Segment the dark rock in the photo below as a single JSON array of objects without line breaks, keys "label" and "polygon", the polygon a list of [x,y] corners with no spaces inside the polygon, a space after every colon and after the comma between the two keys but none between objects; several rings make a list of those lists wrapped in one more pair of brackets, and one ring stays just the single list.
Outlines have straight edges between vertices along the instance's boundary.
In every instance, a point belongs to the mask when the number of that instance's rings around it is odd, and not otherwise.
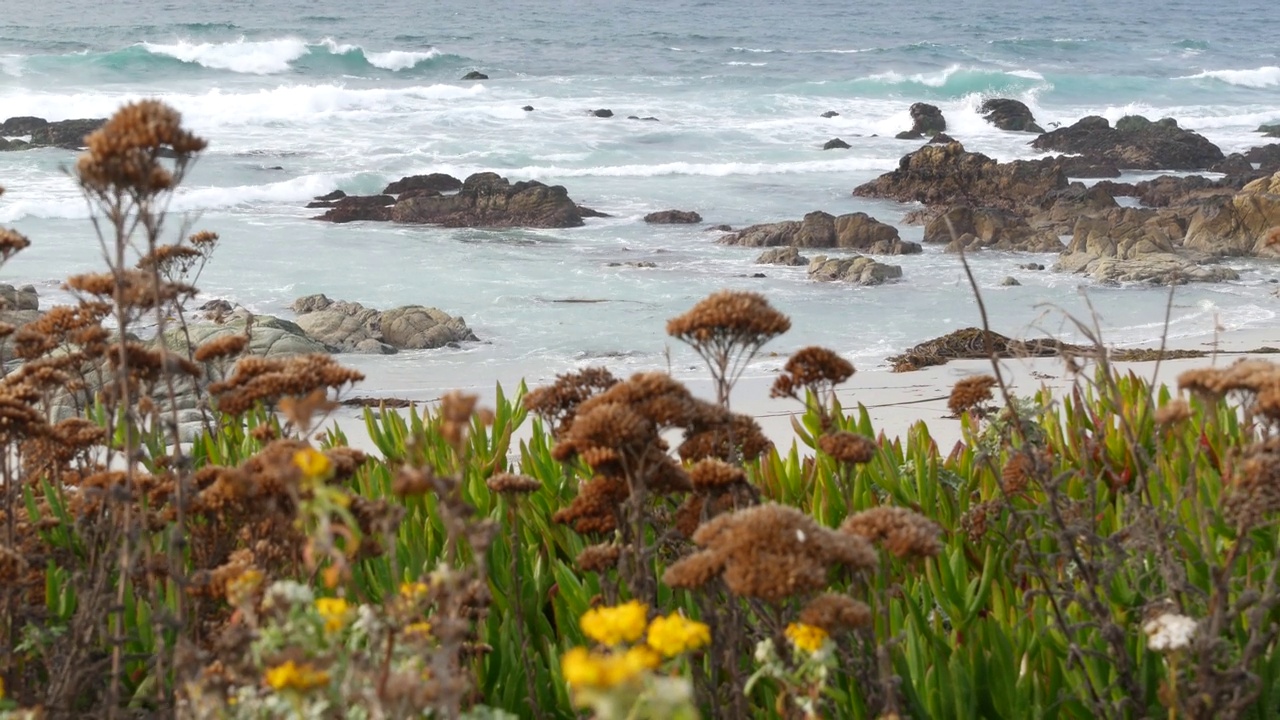
[{"label": "dark rock", "polygon": [[953,142],[957,141],[946,133],[937,133],[929,140],[929,144],[947,144]]},{"label": "dark rock", "polygon": [[1113,129],[1105,118],[1091,115],[1072,125],[1043,134],[1032,142],[1033,147],[1040,150],[1084,155],[1095,161],[1110,162],[1122,168],[1192,170],[1206,168],[1224,159],[1223,153],[1217,146],[1198,134],[1179,128],[1171,117],[1154,123],[1140,116],[1123,117]]},{"label": "dark rock", "polygon": [[718,225],[712,226],[705,228],[706,231],[716,231],[728,233],[733,231],[732,226],[725,224]]},{"label": "dark rock", "polygon": [[768,248],[755,260],[755,264],[767,264],[787,266],[807,266],[810,262],[809,258],[802,256],[797,248],[791,246]]},{"label": "dark rock", "polygon": [[959,205],[950,208],[925,225],[923,240],[927,243],[951,243],[959,240],[967,235],[969,239],[957,244],[967,250],[991,249],[1009,251],[1038,252],[1062,252],[1063,245],[1054,232],[1033,228],[1021,215],[993,208],[975,208],[965,205]]},{"label": "dark rock", "polygon": [[1223,160],[1209,167],[1210,172],[1222,173],[1226,175],[1249,175],[1255,172],[1253,165],[1243,154],[1237,153],[1232,153]]},{"label": "dark rock", "polygon": [[465,81],[486,80],[490,78],[487,75],[478,71],[470,71],[460,79]]},{"label": "dark rock", "polygon": [[896,139],[915,139],[930,136],[946,131],[946,122],[939,108],[933,105],[925,103],[914,103],[908,110],[913,121],[913,125],[911,129],[898,134]]},{"label": "dark rock", "polygon": [[609,118],[613,117],[614,113],[609,109],[605,109],[597,109],[589,112],[589,114],[599,118]]},{"label": "dark rock", "polygon": [[583,218],[608,218],[613,217],[612,215],[599,211],[593,209],[582,205],[577,205],[579,215]]},{"label": "dark rock", "polygon": [[216,322],[225,319],[233,313],[235,308],[230,302],[224,299],[214,299],[200,305],[198,309],[205,318]]},{"label": "dark rock", "polygon": [[752,273],[749,277],[754,279],[767,278],[766,274],[761,272]]},{"label": "dark rock", "polygon": [[829,110],[821,114],[821,117],[826,118],[831,118],[836,117],[840,115],[838,112]]},{"label": "dark rock", "polygon": [[1244,153],[1247,160],[1258,165],[1260,171],[1268,173],[1273,173],[1280,170],[1280,143],[1274,143],[1269,145],[1254,147]]},{"label": "dark rock", "polygon": [[526,227],[549,228],[577,227],[583,225],[581,213],[563,186],[549,186],[536,181],[524,181],[513,184],[495,173],[476,173],[466,179],[461,190],[456,195],[410,198],[396,203],[391,212],[391,219],[397,222],[435,224],[451,227]]},{"label": "dark rock", "polygon": [[43,118],[28,116],[16,116],[8,119],[0,124],[0,136],[25,136],[34,134],[48,125],[48,121]]},{"label": "dark rock", "polygon": [[415,188],[400,193],[396,195],[396,201],[404,200],[415,197],[423,197],[436,196],[442,194],[438,191],[430,188]]},{"label": "dark rock", "polygon": [[959,142],[943,145],[927,145],[901,159],[897,169],[853,190],[855,196],[893,199],[902,202],[920,202],[927,205],[946,205],[963,204],[1012,210],[1035,204],[1050,192],[1067,186],[1067,177],[1055,159],[1002,163],[979,153],[966,152]]},{"label": "dark rock", "polygon": [[1260,125],[1256,132],[1262,133],[1265,137],[1280,137],[1280,123],[1274,123],[1270,124],[1266,124]]},{"label": "dark rock", "polygon": [[1082,178],[1087,179],[1120,177],[1121,171],[1114,163],[1098,160],[1094,158],[1082,156],[1059,156],[1057,159],[1064,172],[1070,178]]},{"label": "dark rock", "polygon": [[627,262],[610,262],[605,265],[608,267],[628,267],[642,269],[650,269],[658,267],[656,263],[649,261],[631,261]]},{"label": "dark rock", "polygon": [[1114,197],[1137,197],[1141,194],[1137,189],[1136,185],[1132,183],[1119,183],[1108,180],[1104,180],[1094,183],[1092,187],[1100,190]]},{"label": "dark rock", "polygon": [[985,120],[1002,130],[1020,132],[1044,133],[1044,131],[1035,121],[1033,114],[1025,104],[1018,100],[999,98],[994,98],[984,101],[980,109]]},{"label": "dark rock", "polygon": [[692,224],[701,223],[702,219],[701,215],[693,211],[669,210],[648,213],[644,218],[644,222],[651,224]]},{"label": "dark rock", "polygon": [[657,122],[660,120],[658,118],[651,116],[641,117],[632,115],[634,116],[628,116],[628,120],[646,121],[651,122]]},{"label": "dark rock", "polygon": [[41,118],[25,116],[10,118],[0,125],[0,136],[31,136],[28,143],[10,143],[8,149],[13,150],[35,147],[56,147],[77,150],[84,146],[84,137],[105,125],[106,119],[77,119],[49,122]]},{"label": "dark rock", "polygon": [[1041,271],[1045,269],[1045,267],[1043,264],[1033,263],[1026,263],[1028,264],[1019,265],[1018,268],[1021,269],[1035,271]]},{"label": "dark rock", "polygon": [[862,213],[852,213],[836,217],[824,212],[819,211],[807,214],[802,221],[787,221],[776,223],[755,225],[721,238],[719,243],[755,247],[791,246],[802,248],[843,248],[877,254],[914,254],[922,251],[920,244],[901,241],[897,229]]},{"label": "dark rock", "polygon": [[834,138],[824,143],[822,150],[839,149],[849,149],[851,146],[846,142],[839,138]]},{"label": "dark rock", "polygon": [[326,212],[314,219],[337,223],[345,223],[355,221],[385,221],[391,219],[391,208],[397,201],[389,195],[374,195],[372,196],[347,196],[334,202]]},{"label": "dark rock", "polygon": [[442,193],[460,190],[463,185],[462,181],[452,176],[441,173],[433,173],[424,175],[407,176],[387,185],[382,192],[387,195],[399,195],[411,190],[428,189]]},{"label": "dark rock", "polygon": [[347,197],[347,194],[341,190],[336,190],[321,196],[317,196],[313,199],[320,202],[332,202]]},{"label": "dark rock", "polygon": [[1120,207],[1105,185],[1108,181],[1086,187],[1083,183],[1073,182],[1066,188],[1054,191],[1045,196],[1040,205],[1041,210],[1029,219],[1030,226],[1051,232],[1056,235],[1068,235],[1073,233],[1077,221],[1081,216],[1096,215]]},{"label": "dark rock", "polygon": [[1232,195],[1245,185],[1249,178],[1242,176],[1224,178],[1220,180],[1211,180],[1199,175],[1190,176],[1161,176],[1152,180],[1135,183],[1136,195],[1145,206],[1158,208],[1182,206],[1203,202],[1215,197]]},{"label": "dark rock", "polygon": [[527,105],[522,107],[522,110],[526,112],[531,112],[535,110],[534,106],[528,105]]}]

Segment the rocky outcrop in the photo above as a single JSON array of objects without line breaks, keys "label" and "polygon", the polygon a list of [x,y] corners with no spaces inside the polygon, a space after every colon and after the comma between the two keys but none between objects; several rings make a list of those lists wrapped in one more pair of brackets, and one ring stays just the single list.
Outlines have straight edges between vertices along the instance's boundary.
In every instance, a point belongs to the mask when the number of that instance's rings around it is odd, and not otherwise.
[{"label": "rocky outcrop", "polygon": [[1064,246],[1054,232],[1032,228],[1021,215],[992,208],[977,208],[962,205],[950,207],[925,225],[923,240],[927,243],[945,243],[952,252],[962,248],[966,250],[990,249],[1006,251],[1041,252],[1061,252]]},{"label": "rocky outcrop", "polygon": [[463,187],[463,182],[455,177],[442,173],[429,173],[431,174],[407,176],[389,184],[383,189],[381,194],[397,196],[410,191],[430,190],[439,193],[446,193],[458,191]]},{"label": "rocky outcrop", "polygon": [[1082,156],[1058,156],[1057,161],[1066,175],[1071,178],[1091,179],[1100,178],[1113,178],[1118,177],[1122,174],[1120,169],[1115,164],[1108,162],[1100,162],[1094,158]]},{"label": "rocky outcrop", "polygon": [[755,260],[755,264],[766,264],[788,266],[805,266],[809,264],[810,259],[800,254],[797,248],[789,246],[768,248]]},{"label": "rocky outcrop", "polygon": [[401,349],[433,349],[454,343],[477,340],[462,318],[451,316],[440,310],[417,305],[400,307],[385,311],[367,308],[359,303],[331,300],[322,294],[298,298],[291,307],[298,316],[297,326],[308,336],[333,351],[375,354],[389,354]]},{"label": "rocky outcrop", "polygon": [[50,122],[42,118],[26,116],[8,118],[4,123],[0,123],[0,138],[9,137],[31,137],[25,141],[13,141],[0,145],[0,150],[18,150],[39,147],[56,147],[74,150],[84,147],[84,137],[98,129],[107,121],[103,119],[78,119]]},{"label": "rocky outcrop", "polygon": [[986,155],[966,151],[959,142],[943,145],[927,145],[901,159],[897,169],[857,188],[852,192],[856,196],[892,199],[902,202],[918,202],[928,205],[954,205],[959,204],[1013,210],[1036,204],[1049,193],[1067,187],[1067,176],[1053,159],[999,163]]},{"label": "rocky outcrop", "polygon": [[1204,169],[1224,159],[1224,155],[1218,147],[1202,136],[1179,127],[1175,119],[1167,118],[1153,122],[1141,116],[1128,116],[1119,120],[1114,128],[1103,117],[1089,116],[1070,126],[1045,133],[1032,142],[1032,146],[1040,150],[1079,154],[1096,161],[1113,163],[1121,168],[1154,170],[1159,169],[1188,170]]},{"label": "rocky outcrop", "polygon": [[1261,133],[1266,137],[1275,137],[1280,138],[1280,123],[1273,123],[1271,124],[1264,124],[1259,126],[1257,132]]},{"label": "rocky outcrop", "polygon": [[985,100],[979,109],[985,120],[998,128],[1006,131],[1040,133],[1045,132],[1035,121],[1033,114],[1025,104],[1018,100],[999,98]]},{"label": "rocky outcrop", "polygon": [[839,116],[841,114],[833,110],[829,110],[821,114],[821,117],[827,119]]},{"label": "rocky outcrop", "polygon": [[1087,254],[1064,255],[1054,267],[1055,271],[1084,274],[1103,282],[1131,282],[1164,285],[1177,285],[1195,282],[1225,282],[1239,279],[1238,273],[1230,268],[1214,265],[1202,265],[1181,254],[1163,253],[1153,253],[1126,260]]},{"label": "rocky outcrop", "polygon": [[495,173],[489,172],[470,175],[457,194],[445,196],[418,196],[399,201],[392,207],[390,216],[395,222],[442,225],[448,227],[518,227],[555,228],[576,227],[584,224],[579,210],[563,186],[548,186],[536,181],[524,181],[513,184]]},{"label": "rocky outcrop", "polygon": [[921,252],[921,245],[902,241],[896,228],[860,212],[836,216],[819,211],[806,214],[804,220],[755,225],[720,238],[719,243],[755,247],[789,246],[801,248],[838,248],[863,251],[874,254],[911,254]]},{"label": "rocky outcrop", "polygon": [[1191,219],[1184,244],[1188,248],[1216,255],[1280,257],[1280,171],[1272,176],[1261,178],[1247,184],[1237,193],[1229,197],[1219,197],[1200,205]]},{"label": "rocky outcrop", "polygon": [[1221,196],[1230,196],[1241,190],[1250,178],[1242,176],[1234,176],[1214,181],[1198,175],[1190,176],[1161,176],[1152,180],[1134,183],[1134,196],[1139,198],[1144,206],[1160,208],[1197,204]]},{"label": "rocky outcrop", "polygon": [[1258,170],[1269,174],[1280,170],[1280,143],[1274,143],[1269,145],[1254,147],[1245,152],[1244,156],[1248,161],[1259,165]]},{"label": "rocky outcrop", "polygon": [[308,206],[328,207],[325,213],[313,219],[336,223],[344,223],[356,221],[387,221],[391,219],[392,207],[397,201],[389,195],[375,195],[371,196],[346,196],[331,202],[319,201]]},{"label": "rocky outcrop", "polygon": [[902,277],[902,267],[880,263],[870,258],[858,255],[846,257],[830,258],[823,256],[816,256],[809,262],[808,275],[812,280],[828,282],[845,282],[862,286],[871,286],[883,284]]},{"label": "rocky outcrop", "polygon": [[931,137],[946,130],[946,122],[939,108],[933,105],[925,103],[915,103],[908,109],[913,122],[912,129],[897,134],[896,139],[916,139],[924,137]]},{"label": "rocky outcrop", "polygon": [[609,118],[613,117],[614,113],[609,109],[602,108],[590,111],[587,113],[599,118]]},{"label": "rocky outcrop", "polygon": [[823,150],[840,149],[848,149],[852,147],[846,142],[839,138],[833,138],[825,143],[822,148]]},{"label": "rocky outcrop", "polygon": [[470,71],[460,79],[464,81],[469,81],[488,80],[489,76],[478,71]]},{"label": "rocky outcrop", "polygon": [[644,222],[651,224],[694,224],[702,222],[702,216],[694,211],[666,210],[647,214],[644,218]]},{"label": "rocky outcrop", "polygon": [[1068,235],[1073,233],[1077,221],[1081,216],[1101,214],[1119,206],[1115,199],[1111,186],[1105,182],[1087,186],[1077,182],[1071,183],[1068,187],[1049,194],[1041,201],[1040,210],[1029,218],[1029,223],[1032,227],[1049,231],[1056,235]]},{"label": "rocky outcrop", "polygon": [[184,354],[210,341],[233,335],[243,335],[251,320],[250,341],[245,354],[269,357],[328,352],[325,345],[311,338],[295,323],[274,316],[254,315],[242,308],[237,308],[220,322],[198,322],[187,325],[185,334],[182,327],[171,327],[162,338],[163,344],[170,350]]},{"label": "rocky outcrop", "polygon": [[1080,217],[1067,251],[1053,268],[1057,271],[1086,274],[1098,280],[1109,282],[1140,282],[1158,284],[1182,284],[1190,282],[1218,282],[1238,279],[1238,274],[1229,268],[1208,264],[1206,254],[1185,251],[1183,239],[1187,229],[1186,221],[1177,211],[1119,207],[1099,215]]},{"label": "rocky outcrop", "polygon": [[28,285],[18,287],[8,284],[0,284],[0,311],[33,311],[39,309],[39,300],[37,292],[34,286]]}]

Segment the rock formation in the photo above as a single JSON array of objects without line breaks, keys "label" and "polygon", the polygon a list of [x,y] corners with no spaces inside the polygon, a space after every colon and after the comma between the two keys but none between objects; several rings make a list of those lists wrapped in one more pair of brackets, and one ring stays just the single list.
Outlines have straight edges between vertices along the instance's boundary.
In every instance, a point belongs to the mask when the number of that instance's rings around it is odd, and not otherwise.
[{"label": "rock formation", "polygon": [[789,246],[800,248],[841,248],[876,254],[909,254],[921,252],[921,245],[902,241],[896,228],[862,213],[853,213],[837,216],[818,211],[807,214],[803,220],[754,225],[720,238],[720,243],[753,247]]},{"label": "rock formation", "polygon": [[1031,143],[1035,149],[1083,155],[1095,161],[1112,163],[1121,168],[1154,170],[1159,169],[1186,170],[1206,169],[1226,157],[1217,146],[1202,136],[1179,127],[1175,119],[1167,118],[1153,122],[1141,116],[1127,116],[1118,121],[1114,129],[1105,118],[1090,115],[1072,125],[1043,134]]}]

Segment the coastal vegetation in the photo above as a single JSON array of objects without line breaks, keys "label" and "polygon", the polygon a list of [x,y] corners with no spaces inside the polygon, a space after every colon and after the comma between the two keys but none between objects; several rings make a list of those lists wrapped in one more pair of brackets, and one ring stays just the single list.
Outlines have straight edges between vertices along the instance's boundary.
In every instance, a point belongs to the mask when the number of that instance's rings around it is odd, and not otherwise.
[{"label": "coastal vegetation", "polygon": [[[327,355],[251,356],[254,323],[185,351],[145,339],[184,329],[183,310],[219,238],[172,222],[166,204],[205,144],[163,103],[131,103],[93,134],[73,173],[92,209],[106,269],[66,279],[78,300],[21,327],[3,326],[6,372],[0,380],[0,491],[0,718],[63,717],[816,718],[1272,718],[1280,712],[1278,523],[1280,492],[1280,366],[1256,361],[1183,373],[1177,393],[1113,371],[1099,345],[1099,371],[1063,397],[1011,395],[998,371],[961,380],[950,397],[963,442],[941,449],[922,423],[898,439],[876,432],[865,409],[841,406],[834,392],[856,369],[830,349],[806,347],[789,358],[771,393],[796,401],[795,444],[779,448],[729,402],[742,371],[793,322],[756,293],[718,291],[667,323],[666,332],[704,359],[716,396],[702,399],[662,372],[618,378],[598,367],[567,373],[548,386],[498,394],[492,409],[454,392],[433,408],[364,414],[376,455],[349,448],[340,429],[322,430],[337,398],[362,378]],[[196,393],[203,429],[189,442],[177,398]],[[0,258],[8,263],[30,241],[0,229]],[[971,337],[993,358],[995,336],[981,328]]]}]

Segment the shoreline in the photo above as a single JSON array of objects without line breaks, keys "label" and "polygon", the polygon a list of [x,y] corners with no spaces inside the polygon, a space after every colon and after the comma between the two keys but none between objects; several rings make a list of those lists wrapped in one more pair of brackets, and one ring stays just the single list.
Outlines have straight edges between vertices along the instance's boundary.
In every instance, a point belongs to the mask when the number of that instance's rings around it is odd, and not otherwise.
[{"label": "shoreline", "polygon": [[[895,373],[886,368],[859,371],[835,392],[846,413],[855,412],[859,403],[866,407],[877,432],[890,439],[904,437],[913,425],[923,420],[943,453],[961,439],[960,423],[946,407],[954,383],[971,375],[992,374],[992,362],[985,359],[962,359],[910,372]],[[1203,350],[1212,353],[1207,357],[1109,363],[1120,373],[1131,372],[1157,386],[1164,384],[1176,391],[1177,375],[1193,368],[1228,365],[1244,358],[1275,359],[1271,354],[1252,352],[1269,347],[1280,348],[1280,328],[1242,330],[1169,341],[1166,350]],[[751,414],[783,454],[798,440],[791,420],[803,414],[803,408],[795,400],[769,398],[774,375],[757,374],[740,379],[731,397],[733,411]],[[1012,394],[1028,397],[1045,388],[1059,398],[1074,386],[1091,380],[1098,363],[1093,359],[1079,358],[1077,371],[1073,371],[1063,356],[1000,359],[1000,370]],[[319,432],[337,427],[346,435],[350,446],[369,452],[376,452],[363,423],[363,408],[344,406],[336,410]],[[484,383],[463,383],[457,389],[480,396],[480,405],[492,407],[499,382],[508,399],[520,384],[498,378]],[[370,374],[349,396],[378,396],[377,387],[402,386],[411,378],[393,373]],[[685,373],[675,374],[701,399],[715,396],[708,376],[682,377]],[[418,407],[434,405],[438,398],[406,398]],[[530,435],[527,422],[514,437],[513,448]],[[527,381],[530,389],[544,383]],[[403,409],[388,408],[388,412],[404,413]],[[630,374],[615,372],[621,380]]]}]

